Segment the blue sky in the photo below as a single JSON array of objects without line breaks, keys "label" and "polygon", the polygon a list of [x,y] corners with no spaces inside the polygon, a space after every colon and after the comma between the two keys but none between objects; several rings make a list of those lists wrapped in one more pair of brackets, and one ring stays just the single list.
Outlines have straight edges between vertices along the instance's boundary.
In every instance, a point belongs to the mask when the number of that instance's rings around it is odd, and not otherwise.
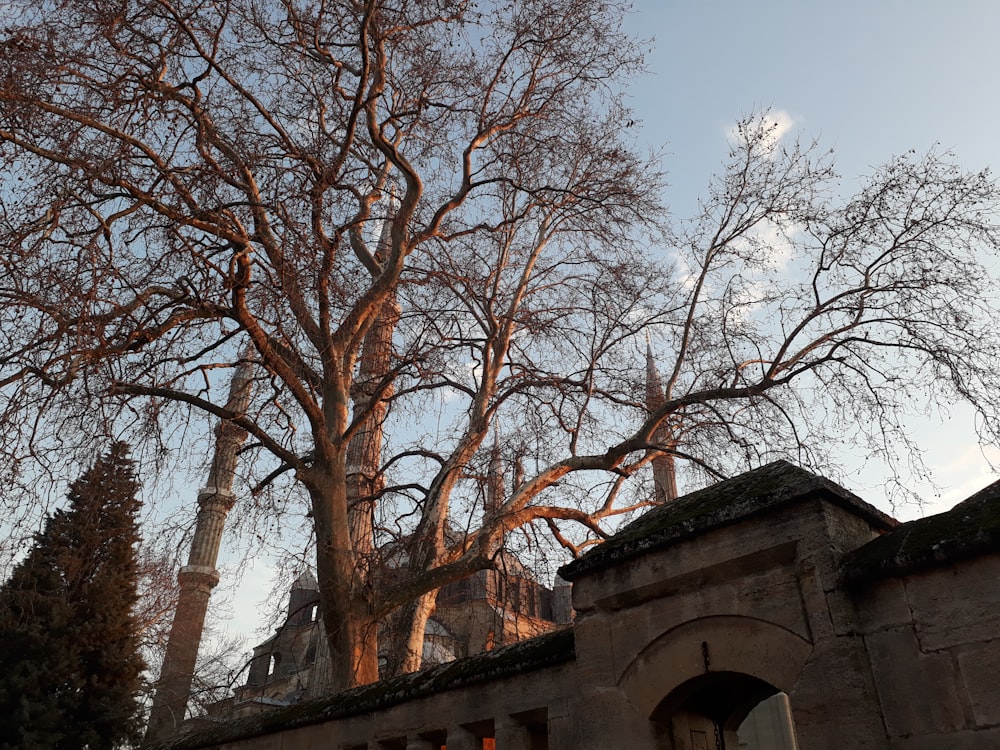
[{"label": "blue sky", "polygon": [[[859,177],[894,155],[914,148],[919,154],[933,147],[949,150],[966,169],[1000,168],[1000,99],[996,82],[1000,69],[1000,49],[995,36],[1000,27],[1000,1],[958,0],[948,3],[926,0],[801,0],[638,0],[626,24],[631,32],[653,41],[647,60],[648,73],[636,76],[628,99],[642,123],[641,140],[663,148],[670,185],[666,199],[677,219],[688,216],[727,152],[726,132],[739,117],[767,107],[786,114],[795,129],[833,149],[845,192],[853,191]],[[893,508],[877,486],[885,471],[878,462],[863,466],[865,457],[844,453],[842,482],[872,502],[904,519],[942,510],[996,479],[988,459],[1000,460],[997,450],[980,450],[971,411],[956,408],[951,414],[913,419],[913,431],[924,450],[936,484],[914,482],[927,506]]]},{"label": "blue sky", "polygon": [[802,127],[836,149],[842,173],[851,178],[892,155],[913,148],[922,151],[938,142],[970,167],[997,164],[1000,154],[1000,104],[995,81],[1000,69],[1000,47],[995,40],[1000,24],[1000,3],[989,0],[958,0],[948,3],[924,0],[840,0],[836,2],[777,0],[639,0],[628,20],[628,29],[655,42],[647,61],[651,73],[637,78],[630,101],[644,123],[643,136],[653,143],[666,143],[675,205],[682,208],[724,154],[722,135],[734,118],[767,106],[786,112]]}]

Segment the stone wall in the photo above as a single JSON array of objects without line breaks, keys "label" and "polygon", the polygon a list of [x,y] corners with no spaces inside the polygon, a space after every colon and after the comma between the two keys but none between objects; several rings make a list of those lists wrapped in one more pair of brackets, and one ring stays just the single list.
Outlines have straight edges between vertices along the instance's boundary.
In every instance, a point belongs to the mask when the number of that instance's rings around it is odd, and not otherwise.
[{"label": "stone wall", "polygon": [[902,525],[846,558],[845,580],[853,595],[858,628],[863,635],[873,674],[890,747],[901,750],[935,750],[939,748],[1000,748],[1000,548],[1000,482],[971,497],[947,513]]},{"label": "stone wall", "polygon": [[433,669],[182,737],[168,747],[228,750],[417,750],[658,749],[907,750],[1000,748],[1000,556],[1000,485],[993,486],[938,518],[900,525],[839,486],[785,463],[775,463],[656,508],[560,572],[570,582],[577,618],[572,628]]}]

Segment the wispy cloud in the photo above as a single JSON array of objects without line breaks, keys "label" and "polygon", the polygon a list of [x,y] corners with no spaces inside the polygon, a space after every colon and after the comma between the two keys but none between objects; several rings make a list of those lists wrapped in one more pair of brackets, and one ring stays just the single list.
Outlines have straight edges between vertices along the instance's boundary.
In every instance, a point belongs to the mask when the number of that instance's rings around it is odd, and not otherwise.
[{"label": "wispy cloud", "polygon": [[751,142],[754,147],[768,153],[773,153],[784,137],[796,126],[797,122],[791,115],[783,110],[769,109],[733,124],[726,131],[727,140],[733,143],[744,144]]},{"label": "wispy cloud", "polygon": [[763,267],[767,270],[774,271],[783,271],[787,269],[795,254],[794,237],[802,231],[801,226],[791,222],[784,224],[779,224],[773,221],[769,221],[756,227],[747,242],[753,241],[757,246],[757,254]]}]

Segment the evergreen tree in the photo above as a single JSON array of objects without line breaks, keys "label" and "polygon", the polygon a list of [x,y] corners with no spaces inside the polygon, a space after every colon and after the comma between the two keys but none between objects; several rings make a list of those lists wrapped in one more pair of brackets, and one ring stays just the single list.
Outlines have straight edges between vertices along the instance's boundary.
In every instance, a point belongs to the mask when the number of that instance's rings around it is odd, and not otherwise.
[{"label": "evergreen tree", "polygon": [[111,749],[136,739],[139,728],[137,695],[143,664],[138,652],[132,609],[136,599],[137,483],[126,444],[118,443],[70,487],[68,508],[53,513],[29,553],[0,591],[0,748]]}]

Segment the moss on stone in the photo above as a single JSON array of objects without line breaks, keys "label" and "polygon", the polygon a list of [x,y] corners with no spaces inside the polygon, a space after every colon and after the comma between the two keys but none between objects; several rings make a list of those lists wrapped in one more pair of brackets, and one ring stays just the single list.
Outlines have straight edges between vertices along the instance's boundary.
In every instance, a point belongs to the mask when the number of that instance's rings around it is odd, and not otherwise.
[{"label": "moss on stone", "polygon": [[844,566],[844,578],[848,585],[860,585],[883,578],[910,574],[985,554],[1000,552],[1000,482],[996,482],[946,512],[902,524],[890,532],[868,543],[848,556]]},{"label": "moss on stone", "polygon": [[625,527],[618,533],[577,560],[562,567],[559,572],[562,577],[571,581],[582,576],[719,527],[738,522],[751,516],[818,495],[862,517],[877,529],[890,529],[896,525],[895,521],[847,490],[831,481],[809,472],[786,461],[777,461],[689,494],[651,510]]},{"label": "moss on stone", "polygon": [[563,628],[531,639],[411,674],[388,679],[316,700],[305,702],[197,731],[154,746],[151,750],[195,750],[288,729],[359,715],[448,690],[556,665],[572,660],[575,656],[573,628]]}]

